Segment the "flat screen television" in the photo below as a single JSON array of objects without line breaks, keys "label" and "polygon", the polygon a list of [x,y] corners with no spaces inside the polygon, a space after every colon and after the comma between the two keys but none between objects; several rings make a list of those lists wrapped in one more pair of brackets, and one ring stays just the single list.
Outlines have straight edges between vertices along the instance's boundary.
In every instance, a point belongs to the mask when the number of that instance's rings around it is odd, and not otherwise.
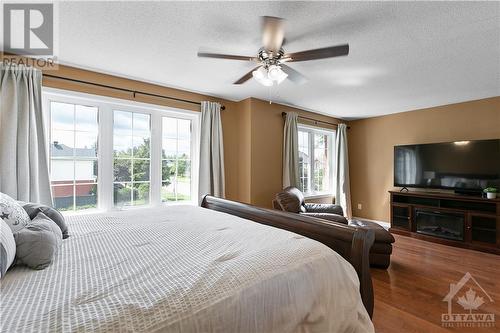
[{"label": "flat screen television", "polygon": [[486,187],[500,187],[500,138],[491,140],[462,141],[426,144],[400,145],[394,147],[394,186],[402,187],[431,188],[453,190],[458,193],[480,193]]}]

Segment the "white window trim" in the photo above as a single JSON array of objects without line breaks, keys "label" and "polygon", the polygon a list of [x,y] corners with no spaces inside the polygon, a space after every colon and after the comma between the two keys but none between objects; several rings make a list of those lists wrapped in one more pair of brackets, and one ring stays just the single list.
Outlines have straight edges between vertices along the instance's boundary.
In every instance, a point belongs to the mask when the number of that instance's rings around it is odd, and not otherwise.
[{"label": "white window trim", "polygon": [[[302,124],[298,124],[298,131],[308,132],[310,138],[313,138],[314,133],[323,133],[328,135],[329,141],[329,147],[328,152],[331,165],[329,172],[330,184],[330,191],[319,191],[305,192],[304,197],[309,199],[329,197],[333,197],[334,195],[334,143],[336,131],[318,127]],[[310,166],[309,188],[312,188],[312,184],[314,171],[314,139],[309,140],[310,162],[309,160]]]},{"label": "white window trim", "polygon": [[[90,214],[99,211],[106,211],[126,209],[134,209],[166,205],[185,204],[198,204],[198,181],[200,140],[199,136],[200,130],[200,112],[161,106],[151,104],[77,92],[45,87],[42,91],[42,98],[46,136],[50,139],[50,102],[53,101],[94,106],[99,109],[98,136],[98,209],[91,209],[80,211],[69,211],[64,213],[69,214]],[[150,201],[148,205],[138,206],[114,207],[113,200],[113,110],[127,111],[146,114],[150,115],[151,126]],[[191,191],[192,197],[191,201],[175,202],[161,202],[161,168],[162,146],[162,120],[164,116],[191,120],[193,130],[191,134]],[[50,140],[47,140],[47,150],[50,155]]]}]

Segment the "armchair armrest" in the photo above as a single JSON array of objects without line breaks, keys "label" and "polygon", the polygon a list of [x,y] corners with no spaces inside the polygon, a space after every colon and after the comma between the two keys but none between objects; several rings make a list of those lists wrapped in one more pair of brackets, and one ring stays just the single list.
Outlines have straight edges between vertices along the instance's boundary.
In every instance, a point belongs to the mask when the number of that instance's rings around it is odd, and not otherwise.
[{"label": "armchair armrest", "polygon": [[304,213],[300,213],[302,215],[323,219],[334,222],[341,223],[346,225],[348,224],[348,220],[343,216],[337,214],[329,213],[325,213],[308,212]]},{"label": "armchair armrest", "polygon": [[306,203],[304,205],[305,209],[306,207],[306,212],[309,213],[323,213],[336,214],[342,216],[344,215],[342,207],[340,205],[330,204],[307,203]]}]

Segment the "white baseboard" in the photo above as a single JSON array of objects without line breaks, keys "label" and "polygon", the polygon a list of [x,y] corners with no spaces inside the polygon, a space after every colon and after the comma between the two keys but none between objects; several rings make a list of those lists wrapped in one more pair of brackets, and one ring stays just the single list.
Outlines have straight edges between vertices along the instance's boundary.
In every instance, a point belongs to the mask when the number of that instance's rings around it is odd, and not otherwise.
[{"label": "white baseboard", "polygon": [[359,217],[353,217],[353,219],[357,219],[357,220],[373,222],[378,224],[385,228],[387,231],[390,227],[390,223],[388,222],[383,221],[375,220]]}]

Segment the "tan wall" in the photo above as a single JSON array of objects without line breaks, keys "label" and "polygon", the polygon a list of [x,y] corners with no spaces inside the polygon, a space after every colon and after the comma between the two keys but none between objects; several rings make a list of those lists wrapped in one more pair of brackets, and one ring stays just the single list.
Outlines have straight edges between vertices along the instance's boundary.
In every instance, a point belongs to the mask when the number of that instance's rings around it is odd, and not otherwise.
[{"label": "tan wall", "polygon": [[224,141],[225,178],[226,184],[226,197],[229,199],[250,203],[250,185],[251,157],[250,150],[251,144],[250,140],[251,136],[251,127],[246,125],[250,123],[250,98],[242,101],[235,103],[231,110],[227,110],[222,113],[222,121]]},{"label": "tan wall", "polygon": [[[251,98],[251,165],[250,196],[252,204],[263,207],[271,207],[274,195],[282,189],[282,158],[283,136],[283,128],[284,124],[282,116],[282,112],[296,112],[300,115],[336,124],[340,121],[334,118],[317,114],[294,108],[278,104],[271,104],[267,101]],[[325,200],[331,202],[331,198]]]},{"label": "tan wall", "polygon": [[[401,113],[379,117],[364,119],[350,122],[351,128],[348,133],[351,188],[353,211],[353,215],[370,219],[389,221],[390,212],[389,207],[389,195],[387,191],[393,189],[393,146],[401,144],[428,143],[465,140],[500,138],[500,97],[492,98]],[[362,210],[357,209],[357,203],[362,203]]]}]

